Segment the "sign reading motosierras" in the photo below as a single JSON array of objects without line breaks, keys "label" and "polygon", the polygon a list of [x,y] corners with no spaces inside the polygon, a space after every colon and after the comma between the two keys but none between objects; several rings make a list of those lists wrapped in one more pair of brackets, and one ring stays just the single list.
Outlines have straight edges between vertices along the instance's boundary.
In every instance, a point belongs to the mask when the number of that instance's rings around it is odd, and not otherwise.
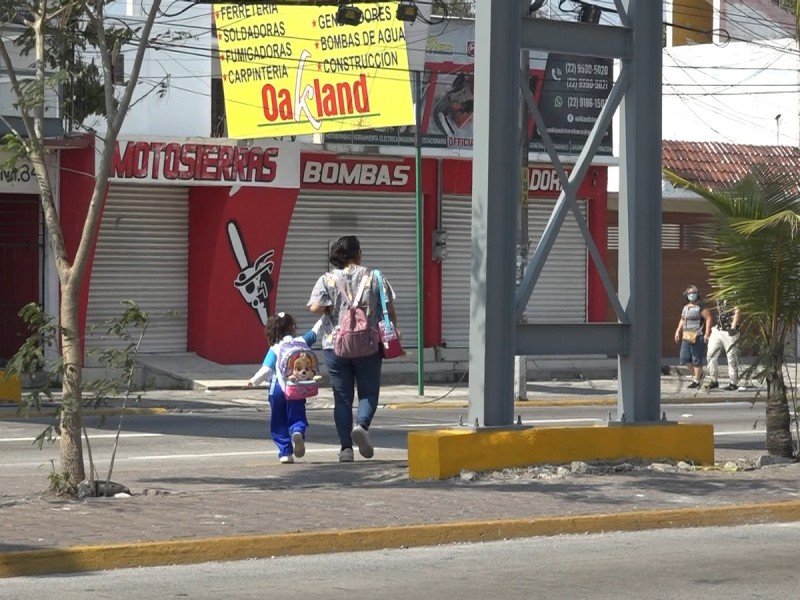
[{"label": "sign reading motosierras", "polygon": [[364,21],[357,27],[341,25],[336,21],[337,6],[279,6],[275,4],[214,4],[214,16],[217,32],[220,66],[224,91],[228,132],[232,138],[277,137],[410,124],[414,121],[413,104],[408,76],[408,60],[404,24],[395,18],[396,2],[379,2],[363,7]]},{"label": "sign reading motosierras", "polygon": [[248,147],[222,143],[214,144],[192,141],[148,140],[119,140],[116,144],[111,166],[110,181],[126,180],[143,183],[187,185],[239,185],[296,188],[299,183],[299,151],[290,145],[252,146]]}]

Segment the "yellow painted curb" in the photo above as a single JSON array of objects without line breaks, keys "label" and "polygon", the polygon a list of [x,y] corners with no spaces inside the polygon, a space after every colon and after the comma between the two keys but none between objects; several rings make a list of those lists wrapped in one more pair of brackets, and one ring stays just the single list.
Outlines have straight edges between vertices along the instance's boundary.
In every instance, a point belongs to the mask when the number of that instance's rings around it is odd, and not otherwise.
[{"label": "yellow painted curb", "polygon": [[[555,407],[592,406],[615,407],[619,401],[615,398],[590,398],[577,397],[573,398],[558,398],[527,400],[521,400],[515,401],[514,406],[518,408],[531,407]],[[420,409],[424,408],[441,409],[469,408],[469,401],[436,401],[423,401],[411,403],[394,403],[388,402],[382,406],[388,409]],[[732,400],[739,401],[747,401],[749,398],[725,396],[719,397],[667,398],[661,398],[661,406],[667,406],[677,404],[722,404]]]},{"label": "yellow painted curb", "polygon": [[[515,407],[547,407],[570,406],[616,406],[618,400],[607,398],[590,399],[582,398],[567,398],[557,399],[552,399],[528,400],[527,401],[519,400],[514,403]],[[441,409],[468,408],[469,404],[468,401],[437,401],[423,401],[412,403],[388,403],[382,406],[391,409],[420,409],[424,408]]]},{"label": "yellow painted curb", "polygon": [[5,369],[0,369],[0,400],[4,401],[19,402],[21,399],[21,381],[16,375],[7,375]]},{"label": "yellow painted curb", "polygon": [[445,409],[468,408],[468,402],[458,401],[432,401],[428,402],[422,401],[421,402],[409,403],[388,403],[383,405],[384,408],[395,410],[402,409]]},{"label": "yellow painted curb", "polygon": [[601,461],[629,459],[686,461],[698,464],[714,464],[714,441],[713,426],[709,424],[658,423],[642,425],[636,424],[571,427],[456,429],[445,429],[433,431],[416,431],[408,433],[408,451],[409,477],[414,480],[443,479],[457,475],[464,469],[485,471],[542,464],[562,464],[574,461]]},{"label": "yellow painted curb", "polygon": [[584,534],[614,531],[626,531],[800,521],[800,500],[788,502],[629,512],[589,515],[464,522],[394,527],[216,538],[73,547],[0,553],[0,577],[8,577],[104,570],[111,569],[199,563],[213,561],[231,561],[278,556],[293,556],[427,546],[454,543],[480,542],[568,534]]}]

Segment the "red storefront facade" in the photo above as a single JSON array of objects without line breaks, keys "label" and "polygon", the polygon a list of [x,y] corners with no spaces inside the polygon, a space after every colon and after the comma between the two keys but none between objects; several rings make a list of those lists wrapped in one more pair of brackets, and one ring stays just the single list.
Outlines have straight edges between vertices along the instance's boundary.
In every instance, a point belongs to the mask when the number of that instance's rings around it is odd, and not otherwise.
[{"label": "red storefront facade", "polygon": [[[340,235],[357,234],[362,240],[365,264],[381,268],[397,290],[398,317],[408,347],[416,347],[416,184],[413,159],[378,156],[344,156],[303,149],[293,144],[268,143],[245,147],[217,139],[147,139],[121,139],[116,155],[90,281],[86,284],[81,309],[88,326],[117,311],[120,299],[131,298],[155,316],[144,352],[159,353],[192,352],[221,364],[258,363],[264,354],[263,323],[276,311],[292,312],[302,328],[314,321],[304,306],[317,277],[327,270],[328,245]],[[472,171],[470,160],[425,158],[421,183],[423,206],[424,347],[465,348],[469,300],[469,224]],[[543,301],[532,317],[562,321],[563,305],[573,304],[571,320],[597,321],[606,319],[606,297],[581,240],[573,236],[563,250],[558,284],[542,283]],[[62,151],[61,188],[62,219],[69,246],[74,247],[82,227],[95,167],[93,143],[84,148]],[[578,194],[592,237],[604,256],[606,248],[606,167],[592,166]],[[537,165],[530,168],[529,203],[535,223],[545,219],[561,188],[550,165]],[[447,231],[447,255],[442,261],[434,258],[434,232]],[[109,344],[109,340],[87,340],[87,346]],[[550,301],[566,294],[571,295],[568,303]]]}]

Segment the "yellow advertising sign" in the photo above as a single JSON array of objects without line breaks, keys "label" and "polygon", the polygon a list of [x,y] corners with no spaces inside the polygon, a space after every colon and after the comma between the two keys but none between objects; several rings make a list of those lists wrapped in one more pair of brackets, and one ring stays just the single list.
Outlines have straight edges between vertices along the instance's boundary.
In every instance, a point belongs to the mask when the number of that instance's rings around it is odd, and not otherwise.
[{"label": "yellow advertising sign", "polygon": [[395,18],[396,1],[359,5],[365,16],[360,25],[340,25],[335,21],[337,6],[278,6],[274,4],[214,4],[214,11],[229,138],[272,137],[408,125],[415,123],[403,22]]}]

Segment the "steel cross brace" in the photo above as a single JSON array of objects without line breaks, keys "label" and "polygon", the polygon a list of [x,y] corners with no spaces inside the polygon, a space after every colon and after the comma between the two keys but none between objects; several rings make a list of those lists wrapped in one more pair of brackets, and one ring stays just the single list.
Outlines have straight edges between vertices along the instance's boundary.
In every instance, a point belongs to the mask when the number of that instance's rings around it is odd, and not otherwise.
[{"label": "steel cross brace", "polygon": [[572,173],[568,176],[552,140],[547,131],[547,126],[528,86],[521,86],[524,99],[540,132],[543,144],[562,183],[562,190],[547,225],[526,269],[516,295],[516,312],[518,316],[523,314],[530,297],[560,230],[568,210],[572,212],[583,236],[590,254],[596,266],[607,295],[619,321],[623,323],[627,323],[627,318],[601,257],[578,207],[576,197],[579,186],[590,166],[593,158],[629,85],[630,80],[628,67],[623,67],[578,158]]},{"label": "steel cross brace", "polygon": [[[627,323],[628,319],[586,224],[580,213],[576,199],[577,190],[587,171],[602,139],[629,86],[630,80],[629,69],[624,65],[579,157],[572,174],[568,177],[531,92],[527,86],[522,86],[523,97],[541,133],[543,143],[562,184],[562,190],[540,241],[525,271],[515,299],[516,316],[522,316],[565,218],[567,209],[571,211],[578,225],[616,316],[621,323]],[[553,51],[629,59],[632,49],[631,19],[628,13],[629,0],[614,0],[616,11],[623,27],[595,26],[588,30],[584,24],[546,21],[523,18],[522,43],[527,47],[538,47]],[[569,46],[557,48],[565,39],[569,40]],[[583,41],[582,47],[576,47],[577,38]]]}]

